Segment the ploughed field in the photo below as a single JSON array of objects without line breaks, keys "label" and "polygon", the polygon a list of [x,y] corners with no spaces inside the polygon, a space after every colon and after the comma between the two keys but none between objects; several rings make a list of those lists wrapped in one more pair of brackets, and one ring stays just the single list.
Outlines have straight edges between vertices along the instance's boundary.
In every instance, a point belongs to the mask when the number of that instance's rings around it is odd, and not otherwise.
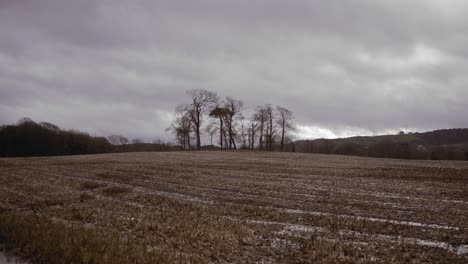
[{"label": "ploughed field", "polygon": [[9,250],[28,257],[32,261],[52,263],[169,263],[174,262],[211,263],[357,263],[421,263],[468,263],[468,163],[443,161],[411,161],[305,154],[249,152],[171,152],[167,153],[135,153],[60,157],[0,159],[0,240]]}]

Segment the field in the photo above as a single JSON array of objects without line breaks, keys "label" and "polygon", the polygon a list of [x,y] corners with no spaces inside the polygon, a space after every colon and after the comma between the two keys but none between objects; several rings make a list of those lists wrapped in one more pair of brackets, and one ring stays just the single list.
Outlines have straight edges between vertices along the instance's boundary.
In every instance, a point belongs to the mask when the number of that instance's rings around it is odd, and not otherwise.
[{"label": "field", "polygon": [[0,159],[0,239],[10,251],[27,257],[33,262],[64,263],[316,263],[468,263],[468,162],[410,161],[307,154],[246,152],[169,152],[165,153],[140,153],[60,157]]}]

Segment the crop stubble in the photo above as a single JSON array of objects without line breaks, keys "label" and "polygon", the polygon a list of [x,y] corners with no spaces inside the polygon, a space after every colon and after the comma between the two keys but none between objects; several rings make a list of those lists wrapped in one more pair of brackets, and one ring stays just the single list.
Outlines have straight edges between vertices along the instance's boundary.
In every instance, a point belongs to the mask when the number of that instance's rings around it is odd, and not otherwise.
[{"label": "crop stubble", "polygon": [[[0,229],[3,233],[1,237],[12,248],[16,248],[34,261],[63,262],[112,262],[118,259],[146,263],[155,261],[178,262],[265,262],[277,263],[300,262],[363,262],[435,262],[466,263],[468,259],[468,162],[411,161],[305,154],[249,152],[171,152],[167,153],[136,153],[61,157],[1,159],[0,164]],[[40,248],[40,238],[46,236],[51,246]]]}]

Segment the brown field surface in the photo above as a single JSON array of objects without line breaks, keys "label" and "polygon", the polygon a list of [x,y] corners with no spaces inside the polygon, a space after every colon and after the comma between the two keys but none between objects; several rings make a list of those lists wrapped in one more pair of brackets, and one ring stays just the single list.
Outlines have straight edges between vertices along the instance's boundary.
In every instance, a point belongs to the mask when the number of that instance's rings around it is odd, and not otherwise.
[{"label": "brown field surface", "polygon": [[166,153],[138,153],[60,157],[0,159],[0,239],[8,250],[27,257],[31,262],[46,263],[341,263],[468,263],[468,162],[410,161],[307,154],[247,152],[170,152]]}]

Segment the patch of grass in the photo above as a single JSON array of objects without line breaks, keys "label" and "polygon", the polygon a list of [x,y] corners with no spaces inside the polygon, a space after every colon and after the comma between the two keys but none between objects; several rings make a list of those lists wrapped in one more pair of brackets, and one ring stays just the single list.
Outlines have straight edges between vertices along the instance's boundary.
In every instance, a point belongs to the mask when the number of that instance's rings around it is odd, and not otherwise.
[{"label": "patch of grass", "polygon": [[103,194],[106,195],[110,196],[114,196],[131,192],[131,188],[126,187],[122,186],[112,186],[110,187],[104,188],[102,191]]},{"label": "patch of grass", "polygon": [[107,186],[106,185],[106,184],[98,182],[92,181],[86,181],[81,184],[81,188],[84,189],[89,189],[91,190],[99,188]]},{"label": "patch of grass", "polygon": [[103,173],[100,173],[95,176],[102,179],[112,180],[115,181],[115,180],[118,181],[128,183],[132,181],[132,178],[128,176],[123,175]]},{"label": "patch of grass", "polygon": [[35,211],[39,211],[44,209],[47,208],[57,206],[64,206],[65,202],[61,200],[57,199],[50,198],[48,199],[40,200],[28,202],[27,205],[28,209]]},{"label": "patch of grass", "polygon": [[156,248],[148,249],[144,242],[137,239],[133,239],[109,230],[94,229],[86,228],[80,225],[74,225],[57,222],[35,215],[18,215],[11,213],[1,213],[0,218],[0,239],[5,243],[7,250],[17,248],[21,249],[21,254],[35,263],[129,263],[206,263],[207,260],[199,256],[192,256],[185,254],[177,254],[173,251],[167,251]]},{"label": "patch of grass", "polygon": [[80,202],[82,203],[88,200],[93,200],[95,197],[92,195],[88,193],[82,193],[79,198]]}]

